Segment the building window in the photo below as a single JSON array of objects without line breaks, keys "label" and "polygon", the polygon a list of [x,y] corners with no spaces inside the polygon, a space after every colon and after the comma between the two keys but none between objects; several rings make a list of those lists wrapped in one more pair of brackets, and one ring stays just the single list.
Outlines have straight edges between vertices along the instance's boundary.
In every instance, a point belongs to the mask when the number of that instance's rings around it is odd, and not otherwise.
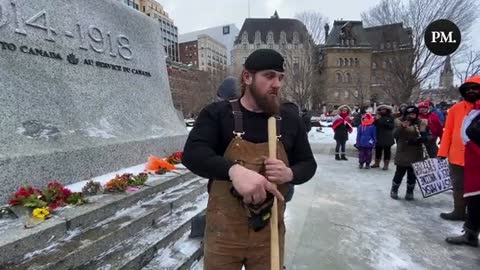
[{"label": "building window", "polygon": [[354,64],[354,59],[352,58],[350,58],[349,61],[350,66],[353,66]]},{"label": "building window", "polygon": [[359,67],[359,59],[357,58],[355,58],[355,66],[358,67]]},{"label": "building window", "polygon": [[383,51],[384,47],[384,43],[380,43],[380,49],[382,49]]},{"label": "building window", "polygon": [[342,75],[340,73],[336,73],[336,82],[338,83],[342,82]]},{"label": "building window", "polygon": [[355,40],[353,38],[351,41],[351,46],[355,46]]},{"label": "building window", "polygon": [[387,60],[384,60],[383,63],[383,68],[386,69],[388,65],[388,64]]},{"label": "building window", "polygon": [[389,49],[390,49],[390,42],[387,42],[386,44],[386,48]]},{"label": "building window", "polygon": [[228,35],[230,32],[230,26],[223,26],[222,33],[223,31],[223,35]]},{"label": "building window", "polygon": [[339,61],[339,66],[343,66],[344,65],[344,61],[343,58],[340,58]]},{"label": "building window", "polygon": [[346,91],[344,93],[344,98],[348,98],[349,97],[349,93],[350,92]]},{"label": "building window", "polygon": [[269,44],[273,44],[274,42],[274,35],[272,31],[269,31],[267,35],[267,43]]},{"label": "building window", "polygon": [[346,73],[345,75],[344,82],[349,83],[351,83],[351,77],[350,73]]},{"label": "building window", "polygon": [[396,49],[397,47],[397,42],[395,41],[393,41],[392,45],[393,49]]},{"label": "building window", "polygon": [[345,66],[349,66],[349,62],[348,58],[344,58],[344,62]]},{"label": "building window", "polygon": [[256,31],[255,34],[255,44],[257,44],[257,45],[261,43],[261,33],[260,31]]},{"label": "building window", "polygon": [[339,96],[339,91],[336,91],[334,94],[334,95],[337,99]]},{"label": "building window", "polygon": [[376,62],[372,62],[372,69],[377,69],[377,65]]}]

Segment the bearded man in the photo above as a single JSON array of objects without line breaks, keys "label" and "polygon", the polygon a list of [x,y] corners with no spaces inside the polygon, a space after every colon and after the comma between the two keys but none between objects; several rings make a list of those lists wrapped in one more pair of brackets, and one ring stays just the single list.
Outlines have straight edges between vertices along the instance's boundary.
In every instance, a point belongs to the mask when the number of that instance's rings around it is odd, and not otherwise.
[{"label": "bearded man", "polygon": [[[284,58],[276,51],[269,49],[260,49],[255,51],[246,59],[240,80],[241,97],[237,100],[216,102],[205,107],[198,116],[195,127],[191,130],[185,146],[182,162],[189,170],[198,175],[209,179],[209,199],[207,208],[204,244],[204,270],[241,270],[243,265],[246,269],[270,269],[270,234],[269,219],[274,196],[278,198],[278,215],[279,239],[281,266],[283,262],[285,227],[283,218],[285,206],[284,198],[290,184],[298,185],[306,182],[312,178],[317,168],[304,126],[298,113],[280,104],[280,96],[285,77]],[[277,117],[277,159],[268,158],[268,119],[271,115]]]}]

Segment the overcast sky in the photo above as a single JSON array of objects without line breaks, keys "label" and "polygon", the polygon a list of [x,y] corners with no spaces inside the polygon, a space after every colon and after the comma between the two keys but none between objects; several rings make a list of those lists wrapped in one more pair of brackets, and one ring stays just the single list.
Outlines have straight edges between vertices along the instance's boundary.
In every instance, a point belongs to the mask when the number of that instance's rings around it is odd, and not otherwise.
[{"label": "overcast sky", "polygon": [[[244,21],[248,16],[248,0],[211,0],[207,1],[197,0],[155,0],[161,3],[178,28],[180,33],[185,33],[206,28],[233,23],[240,29]],[[324,16],[328,18],[330,23],[337,19],[354,20],[360,20],[360,14],[377,4],[381,0],[323,0],[319,1],[305,0],[250,0],[250,17],[255,18],[268,18],[277,10],[280,17],[287,18],[292,18],[299,12],[312,10],[321,12]],[[480,19],[478,19],[476,24],[472,29],[472,45],[475,49],[480,50]]]}]

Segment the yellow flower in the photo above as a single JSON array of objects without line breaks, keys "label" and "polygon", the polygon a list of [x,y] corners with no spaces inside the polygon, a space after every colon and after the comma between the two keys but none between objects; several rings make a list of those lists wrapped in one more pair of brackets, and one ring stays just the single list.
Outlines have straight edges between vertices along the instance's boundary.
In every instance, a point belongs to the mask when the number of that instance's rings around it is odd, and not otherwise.
[{"label": "yellow flower", "polygon": [[34,217],[42,219],[44,219],[51,213],[47,210],[49,209],[43,208],[37,208],[35,209],[34,209],[32,214],[33,214]]}]

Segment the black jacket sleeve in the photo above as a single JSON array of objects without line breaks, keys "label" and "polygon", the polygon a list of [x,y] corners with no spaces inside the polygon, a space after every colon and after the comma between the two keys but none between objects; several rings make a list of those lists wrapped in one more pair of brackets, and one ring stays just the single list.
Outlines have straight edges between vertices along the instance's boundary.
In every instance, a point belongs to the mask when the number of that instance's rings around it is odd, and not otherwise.
[{"label": "black jacket sleeve", "polygon": [[216,105],[215,103],[208,106],[201,111],[192,130],[191,130],[184,148],[182,160],[183,163],[189,170],[198,175],[209,179],[224,180],[229,180],[228,172],[230,168],[234,163],[224,158],[222,154],[217,153],[216,149],[218,148],[220,137],[220,113],[216,111]]},{"label": "black jacket sleeve", "polygon": [[301,120],[297,116],[298,122],[297,120],[298,131],[296,134],[296,136],[293,149],[290,158],[289,156],[290,167],[293,173],[293,179],[291,183],[295,185],[303,184],[312,178],[316,172],[317,166],[316,162],[313,155],[306,131],[305,132],[304,127],[300,122]]}]

